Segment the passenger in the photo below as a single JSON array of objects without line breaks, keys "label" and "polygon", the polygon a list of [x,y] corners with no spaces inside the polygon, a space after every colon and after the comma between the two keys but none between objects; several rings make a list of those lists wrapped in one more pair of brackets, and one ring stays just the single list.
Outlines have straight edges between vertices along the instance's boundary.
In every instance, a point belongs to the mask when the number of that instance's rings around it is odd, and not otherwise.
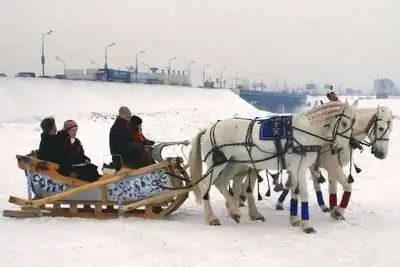
[{"label": "passenger", "polygon": [[131,117],[131,123],[134,135],[134,139],[138,141],[141,141],[144,145],[151,146],[155,144],[155,142],[146,138],[145,137],[142,132],[142,122],[143,122],[141,118],[135,115]]},{"label": "passenger", "polygon": [[66,148],[63,144],[63,141],[57,133],[57,129],[55,121],[53,117],[47,117],[41,121],[40,126],[42,130],[41,139],[38,152],[38,157],[39,159],[55,163],[59,165],[58,173],[65,175],[69,173],[69,170],[66,157],[67,153]]},{"label": "passenger", "polygon": [[63,144],[66,148],[66,154],[67,152],[66,161],[70,166],[70,175],[85,181],[90,182],[96,181],[100,176],[97,170],[97,166],[91,163],[90,158],[85,155],[83,147],[80,140],[76,138],[78,127],[77,123],[73,120],[68,120],[64,122],[64,126],[62,130],[58,132],[58,136],[63,140]]},{"label": "passenger", "polygon": [[132,114],[128,107],[123,106],[119,108],[118,116],[115,121],[110,130],[109,139],[110,152],[112,156],[113,160],[113,165],[115,165],[116,169],[120,169],[123,165],[129,168],[133,168],[133,169],[142,167],[143,165],[141,158],[141,152],[144,148],[144,144],[135,140],[132,134],[132,127],[130,122]]},{"label": "passenger", "polygon": [[131,117],[131,124],[133,133],[133,137],[135,141],[141,142],[144,146],[143,152],[142,150],[141,153],[141,159],[145,165],[150,165],[155,163],[151,156],[151,146],[155,144],[155,142],[146,138],[145,137],[142,132],[142,122],[143,122],[141,118],[135,115]]},{"label": "passenger", "polygon": [[326,94],[327,98],[331,101],[339,101],[339,100],[334,91],[332,91]]}]

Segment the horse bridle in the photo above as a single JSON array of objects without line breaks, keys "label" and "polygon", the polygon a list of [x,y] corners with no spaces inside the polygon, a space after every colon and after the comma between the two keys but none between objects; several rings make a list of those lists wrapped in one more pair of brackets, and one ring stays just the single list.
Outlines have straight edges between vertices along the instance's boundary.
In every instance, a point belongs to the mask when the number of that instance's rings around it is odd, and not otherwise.
[{"label": "horse bridle", "polygon": [[[387,141],[391,140],[389,138],[385,138],[386,133],[388,132],[391,127],[392,123],[391,120],[385,121],[384,120],[379,118],[379,108],[377,108],[377,113],[372,117],[367,126],[365,130],[365,134],[369,137],[371,133],[373,133],[375,137],[373,141],[369,143],[371,146],[377,142],[375,141]],[[380,127],[378,128],[378,121],[382,121],[386,122],[386,128]],[[378,130],[382,132],[383,133],[379,136]]]},{"label": "horse bridle", "polygon": [[[364,131],[362,132],[367,135],[369,139],[371,139],[370,135],[373,133],[374,134],[374,138],[372,142],[371,142],[364,140],[359,140],[352,137],[350,143],[352,144],[352,148],[357,148],[361,150],[362,150],[362,146],[366,146],[371,147],[378,141],[388,141],[391,139],[383,137],[387,134],[387,133],[391,127],[392,123],[391,120],[385,121],[387,125],[385,129],[382,129],[378,128],[378,123],[379,121],[383,121],[385,120],[379,118],[379,106],[376,113],[372,116],[372,117],[368,123]],[[383,133],[379,136],[378,130],[382,132]]]},{"label": "horse bridle", "polygon": [[[341,114],[337,115],[336,118],[339,117],[334,126],[332,132],[332,142],[335,143],[336,143],[336,140],[337,136],[340,136],[347,139],[351,140],[352,136],[353,128],[355,122],[355,118],[351,118],[351,117],[345,114],[344,113],[344,109]],[[348,119],[351,121],[349,127],[344,129],[343,131],[339,131],[339,127],[342,122],[343,117]],[[350,135],[348,136],[345,135],[345,134],[350,131],[351,131]],[[346,125],[342,125],[345,127],[346,127]],[[336,144],[334,144],[335,147]]]}]

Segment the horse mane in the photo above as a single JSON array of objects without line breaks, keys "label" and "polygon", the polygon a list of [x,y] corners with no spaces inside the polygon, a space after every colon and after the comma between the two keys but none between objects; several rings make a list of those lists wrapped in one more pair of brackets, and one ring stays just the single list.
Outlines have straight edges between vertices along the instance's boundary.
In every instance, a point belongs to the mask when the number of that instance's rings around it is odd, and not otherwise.
[{"label": "horse mane", "polygon": [[333,119],[343,111],[344,105],[342,102],[338,101],[329,101],[331,102],[324,103],[321,105],[314,107],[310,110],[309,110],[304,113],[308,118],[311,122],[320,122],[322,123],[329,122]]}]

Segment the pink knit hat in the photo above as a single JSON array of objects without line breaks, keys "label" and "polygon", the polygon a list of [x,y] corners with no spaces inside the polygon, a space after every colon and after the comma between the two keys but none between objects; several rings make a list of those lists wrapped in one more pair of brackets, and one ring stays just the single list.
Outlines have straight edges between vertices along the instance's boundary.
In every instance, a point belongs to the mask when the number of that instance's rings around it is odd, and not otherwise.
[{"label": "pink knit hat", "polygon": [[77,123],[73,120],[68,120],[64,122],[63,130],[64,129],[66,131],[68,131],[73,128],[78,127]]}]

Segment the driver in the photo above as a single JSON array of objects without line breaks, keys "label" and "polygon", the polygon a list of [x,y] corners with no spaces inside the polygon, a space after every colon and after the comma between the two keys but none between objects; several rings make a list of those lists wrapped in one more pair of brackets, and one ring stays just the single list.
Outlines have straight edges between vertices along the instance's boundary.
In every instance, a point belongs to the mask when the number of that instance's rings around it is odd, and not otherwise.
[{"label": "driver", "polygon": [[339,101],[338,97],[337,96],[334,91],[331,91],[326,94],[326,95],[330,102],[331,101]]}]

